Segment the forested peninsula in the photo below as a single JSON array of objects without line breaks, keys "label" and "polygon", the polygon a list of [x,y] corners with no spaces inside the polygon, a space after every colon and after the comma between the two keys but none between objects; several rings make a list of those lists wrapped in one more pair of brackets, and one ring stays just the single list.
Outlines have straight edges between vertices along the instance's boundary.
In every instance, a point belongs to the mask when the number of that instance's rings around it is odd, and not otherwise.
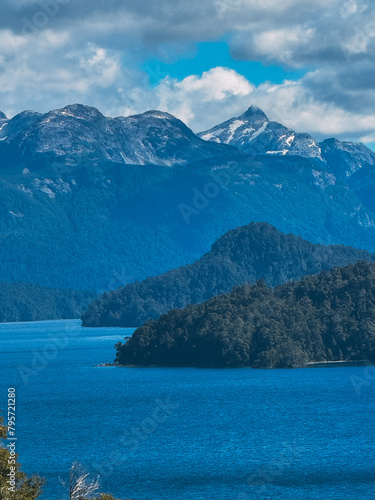
[{"label": "forested peninsula", "polygon": [[136,330],[131,338],[117,345],[116,363],[121,365],[168,366],[280,368],[300,367],[310,362],[375,360],[375,264],[363,261],[355,264],[310,276],[272,288],[262,280],[253,285],[238,286],[230,293],[215,297],[202,304],[190,305],[184,309],[171,311],[157,320],[150,321]]}]

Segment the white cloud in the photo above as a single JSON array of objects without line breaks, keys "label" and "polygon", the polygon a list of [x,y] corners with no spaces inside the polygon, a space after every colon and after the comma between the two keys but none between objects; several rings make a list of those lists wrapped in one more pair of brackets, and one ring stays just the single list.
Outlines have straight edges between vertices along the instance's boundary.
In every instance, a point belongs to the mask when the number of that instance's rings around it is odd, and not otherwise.
[{"label": "white cloud", "polygon": [[[166,0],[162,2],[131,0],[56,0],[58,8],[55,15],[41,16],[42,4],[31,0],[2,0],[2,15],[0,19],[0,109],[10,115],[27,108],[44,112],[76,101],[96,106],[108,115],[128,114],[159,108],[174,113],[198,131],[242,112],[252,103],[258,104],[273,118],[293,128],[322,136],[337,135],[342,137],[373,138],[375,101],[375,4],[367,0],[318,0],[309,3],[304,0],[208,0]],[[154,54],[164,60],[172,53],[182,53],[194,43],[219,39],[226,36],[234,57],[290,67],[310,68],[310,72],[298,82],[287,81],[280,85],[264,84],[256,88],[241,75],[227,68],[214,68],[201,75],[192,75],[180,81],[166,77],[154,88],[150,85],[147,74],[139,70],[139,64]],[[34,21],[43,18],[46,26],[36,27]]]},{"label": "white cloud", "polygon": [[272,59],[277,58],[282,63],[289,64],[296,49],[302,45],[306,48],[310,43],[315,33],[314,29],[307,26],[297,26],[292,28],[278,29],[262,32],[254,36],[254,47],[258,54],[268,59],[271,54]]},{"label": "white cloud", "polygon": [[345,19],[346,19],[355,14],[359,12],[363,12],[367,8],[367,4],[363,2],[358,1],[354,0],[349,0],[345,1],[340,9],[340,16]]},{"label": "white cloud", "polygon": [[86,80],[87,84],[91,84],[95,81],[95,85],[105,88],[107,88],[114,84],[121,75],[121,69],[118,55],[110,55],[105,49],[96,47],[90,44],[85,54],[69,54],[68,58],[76,56],[79,61],[79,66],[82,72],[83,78]]},{"label": "white cloud", "polygon": [[264,110],[271,120],[277,121],[299,132],[307,132],[320,140],[329,137],[335,136],[344,140],[360,140],[366,142],[374,142],[375,115],[346,111],[332,103],[316,100],[303,79],[298,82],[292,81],[285,81],[281,84],[266,83],[256,87],[235,71],[219,67],[204,73],[200,76],[194,75],[179,81],[175,79],[166,78],[155,88],[143,96],[143,102],[151,103],[157,108],[175,115],[187,124],[196,132],[205,130],[234,116],[240,115],[252,104],[256,104]]},{"label": "white cloud", "polygon": [[[121,67],[121,53],[102,48],[90,43],[76,50],[69,34],[64,32],[57,34],[50,30],[43,31],[35,38],[28,40],[21,36],[13,35],[8,30],[0,34],[0,109],[10,116],[25,109],[32,109],[43,112],[77,101],[95,105],[101,107],[112,98],[113,91],[112,87],[117,87],[119,81],[130,86],[134,85],[133,79],[129,77],[131,71],[125,72]],[[102,99],[106,89],[110,89],[108,96]]]},{"label": "white cloud", "polygon": [[233,70],[221,67],[217,67],[205,72],[201,76],[192,75],[180,81],[166,77],[154,90],[158,102],[158,107],[175,115],[197,131],[205,123],[217,123],[235,109],[241,109],[253,91],[254,87],[248,80]]},{"label": "white cloud", "polygon": [[286,81],[279,85],[262,84],[256,89],[252,96],[254,100],[268,115],[270,119],[281,122],[299,132],[307,132],[319,139],[335,136],[341,139],[371,141],[368,135],[375,131],[375,113],[363,114],[355,112],[346,111],[332,103],[316,100],[304,83],[303,79],[299,82]]}]

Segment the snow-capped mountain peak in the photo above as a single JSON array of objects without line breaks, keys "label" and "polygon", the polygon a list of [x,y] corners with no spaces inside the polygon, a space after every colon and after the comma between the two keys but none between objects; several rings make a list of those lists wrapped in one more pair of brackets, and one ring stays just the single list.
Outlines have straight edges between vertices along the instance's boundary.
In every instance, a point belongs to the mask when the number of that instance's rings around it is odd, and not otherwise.
[{"label": "snow-capped mountain peak", "polygon": [[298,133],[276,122],[270,122],[267,116],[258,106],[251,105],[246,112],[239,116],[231,119],[205,132],[198,134],[204,140],[228,144],[236,147],[249,154],[256,155],[264,154],[273,155],[295,155],[312,158],[316,157],[322,161],[321,152],[320,147],[310,135]]},{"label": "snow-capped mountain peak", "polygon": [[252,105],[251,105],[245,113],[242,114],[240,118],[246,118],[250,119],[251,118],[255,118],[264,122],[268,122],[269,120],[267,116],[258,106]]},{"label": "snow-capped mountain peak", "polygon": [[198,136],[204,140],[214,142],[232,145],[240,149],[245,149],[246,144],[253,140],[260,132],[258,131],[263,131],[269,122],[268,118],[262,110],[255,106],[251,106],[246,112],[239,116],[231,119],[205,132],[198,134]]}]

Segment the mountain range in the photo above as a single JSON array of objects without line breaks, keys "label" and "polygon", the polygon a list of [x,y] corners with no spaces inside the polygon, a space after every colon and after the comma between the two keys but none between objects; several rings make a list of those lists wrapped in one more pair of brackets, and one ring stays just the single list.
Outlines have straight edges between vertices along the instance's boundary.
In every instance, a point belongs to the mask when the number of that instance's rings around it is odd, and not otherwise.
[{"label": "mountain range", "polygon": [[197,136],[179,120],[166,113],[151,111],[131,117],[106,118],[95,108],[76,104],[44,114],[26,111],[10,119],[0,114],[0,279],[5,282],[25,282],[58,288],[107,290],[193,262],[209,251],[213,243],[230,229],[253,221],[270,223],[283,232],[296,234],[314,243],[343,244],[375,252],[375,203],[372,195],[375,181],[375,154],[363,145],[330,139],[319,143],[307,134],[300,134],[269,120],[261,110],[253,106],[244,114]]},{"label": "mountain range", "polygon": [[122,164],[176,166],[217,156],[225,155],[228,148],[212,143],[207,147],[194,133],[179,120],[167,113],[152,111],[139,115],[127,117],[106,118],[95,108],[76,104],[44,114],[26,111],[9,120],[3,117],[0,121],[0,141],[2,141],[2,152],[18,164],[24,159],[28,162],[33,159],[37,162],[47,154],[49,163],[55,162],[74,167],[86,159],[96,165],[101,162],[112,162]]}]

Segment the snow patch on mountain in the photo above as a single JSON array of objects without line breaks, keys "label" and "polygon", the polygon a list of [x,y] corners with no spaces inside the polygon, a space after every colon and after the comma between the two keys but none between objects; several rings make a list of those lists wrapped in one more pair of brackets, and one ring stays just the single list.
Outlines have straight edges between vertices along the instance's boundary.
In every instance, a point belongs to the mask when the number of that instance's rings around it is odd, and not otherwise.
[{"label": "snow patch on mountain", "polygon": [[46,178],[42,180],[38,178],[34,178],[32,182],[32,186],[37,190],[48,195],[49,198],[55,198],[57,193],[67,193],[71,192],[71,188],[69,184],[62,179],[58,179],[54,180]]},{"label": "snow patch on mountain", "polygon": [[33,192],[30,188],[26,188],[23,184],[19,185],[16,187],[21,191],[31,196],[33,196]]},{"label": "snow patch on mountain", "polygon": [[[249,140],[249,142],[253,141],[255,139],[266,130],[267,127],[269,122],[264,122],[259,129],[254,132],[255,133],[251,135],[248,140]],[[248,130],[252,130],[254,129],[250,129]]]},{"label": "snow patch on mountain", "polygon": [[227,140],[227,144],[231,142],[237,129],[243,125],[245,125],[246,122],[242,120],[235,120],[234,122],[230,124],[229,128],[230,132],[230,135]]},{"label": "snow patch on mountain", "polygon": [[323,189],[331,185],[335,185],[336,183],[336,178],[334,174],[324,171],[318,171],[314,169],[313,168],[312,172],[315,182],[313,183]]},{"label": "snow patch on mountain", "polygon": [[370,217],[368,213],[361,213],[361,216],[358,221],[359,225],[363,227],[369,228],[373,228],[375,227],[375,223],[374,219]]},{"label": "snow patch on mountain", "polygon": [[16,218],[23,218],[24,216],[25,215],[21,212],[19,212],[9,211],[9,214]]},{"label": "snow patch on mountain", "polygon": [[266,154],[277,155],[285,155],[290,151],[287,149],[283,150],[277,151],[267,151]]},{"label": "snow patch on mountain", "polygon": [[216,142],[221,143],[221,140],[219,136],[224,130],[225,129],[220,129],[214,132],[209,132],[200,137],[204,140],[207,141],[212,141]]},{"label": "snow patch on mountain", "polygon": [[294,134],[289,137],[288,138],[285,142],[287,143],[290,148],[291,146],[291,145],[295,138],[295,135]]}]

